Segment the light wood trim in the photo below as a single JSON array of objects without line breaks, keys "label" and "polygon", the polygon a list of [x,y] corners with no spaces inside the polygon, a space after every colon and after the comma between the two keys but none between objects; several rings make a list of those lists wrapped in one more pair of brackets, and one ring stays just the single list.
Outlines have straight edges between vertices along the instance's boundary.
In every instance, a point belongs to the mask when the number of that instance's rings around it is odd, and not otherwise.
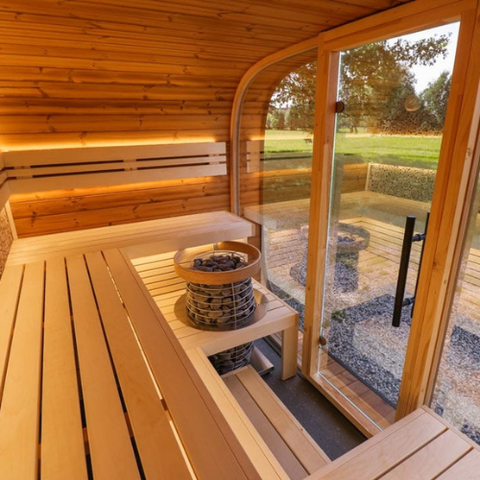
[{"label": "light wood trim", "polygon": [[220,408],[239,441],[243,446],[257,468],[262,479],[269,479],[288,480],[288,477],[282,467],[243,410],[214,368],[201,347],[190,349],[188,353],[189,357],[194,364],[197,372]]},{"label": "light wood trim", "polygon": [[26,265],[18,308],[4,388],[0,416],[0,478],[31,479],[38,477],[38,449],[40,414],[41,369],[43,312],[44,282],[44,262]]},{"label": "light wood trim", "polygon": [[256,403],[245,386],[240,381],[236,375],[229,375],[224,378],[225,383],[241,407],[264,440],[266,441],[269,448],[274,454],[291,480],[302,480],[308,475],[307,471],[301,464],[295,456],[291,449],[285,442],[281,435],[274,427],[260,407]]},{"label": "light wood trim", "polygon": [[472,450],[463,458],[462,462],[458,462],[437,478],[437,480],[476,480],[478,477],[478,473],[480,470],[480,452],[476,450]]},{"label": "light wood trim", "polygon": [[224,142],[211,142],[207,143],[191,143],[173,144],[106,147],[72,148],[14,151],[2,153],[5,166],[10,167],[38,165],[73,164],[80,162],[99,162],[111,160],[145,159],[160,158],[183,158],[189,156],[224,156],[226,152],[226,146]]},{"label": "light wood trim", "polygon": [[304,41],[280,51],[266,57],[248,69],[242,78],[237,88],[233,103],[230,124],[230,161],[231,169],[230,174],[231,184],[231,211],[239,215],[240,206],[240,129],[243,104],[249,87],[258,75],[269,67],[284,60],[291,58],[303,53],[316,49],[318,45],[318,38],[316,37]]},{"label": "light wood trim", "polygon": [[189,166],[182,168],[164,168],[148,170],[138,170],[104,173],[96,173],[94,172],[81,174],[35,178],[33,179],[10,179],[8,183],[10,188],[11,194],[29,193],[37,191],[45,191],[63,189],[83,188],[105,186],[112,186],[123,184],[140,183],[152,181],[158,181],[207,176],[220,176],[226,174],[226,164],[220,165]]},{"label": "light wood trim", "polygon": [[309,477],[308,480],[343,480],[353,478],[360,480],[370,480],[380,478],[389,471],[392,467],[408,458],[434,438],[449,429],[423,410],[419,409],[411,415],[403,419],[344,455]]},{"label": "light wood trim", "polygon": [[0,404],[2,397],[4,384],[7,368],[11,342],[14,328],[18,302],[19,300],[24,269],[23,265],[6,268],[1,278],[0,285],[0,318],[2,319],[0,323]]},{"label": "light wood trim", "polygon": [[[13,239],[14,240],[18,239],[18,235],[16,229],[15,223],[12,212],[10,202],[11,201],[7,200],[4,206],[6,215],[7,215],[8,220]],[[1,199],[0,201],[0,209],[1,207]]]},{"label": "light wood trim", "polygon": [[[470,132],[479,79],[476,65],[479,57],[476,43],[471,53],[470,42],[476,17],[477,0],[462,0],[455,2],[444,0],[419,0],[324,33],[320,35],[317,93],[317,108],[312,175],[311,227],[309,237],[309,251],[313,253],[309,259],[306,298],[306,331],[303,372],[311,379],[317,365],[318,341],[317,335],[320,327],[321,298],[324,287],[322,277],[325,263],[326,231],[328,212],[328,200],[330,196],[330,175],[333,134],[333,109],[336,87],[333,83],[335,73],[329,73],[329,65],[340,51],[378,40],[431,27],[462,18],[465,22],[462,27],[451,90],[451,99],[445,127],[439,171],[432,209],[431,230],[443,233],[427,238],[426,259],[422,272],[422,279],[431,278],[427,289],[420,285],[413,322],[418,325],[412,328],[412,340],[407,357],[404,378],[410,378],[409,385],[403,388],[403,398],[412,397],[407,406],[401,398],[399,406],[399,416],[404,415],[427,401],[426,389],[439,327],[439,314],[443,310],[446,295],[445,286],[455,247],[453,242],[446,242],[446,238],[455,239],[454,213],[444,214],[450,209],[454,210],[468,199],[464,196],[459,198],[459,186],[466,181],[462,177],[471,163],[471,140],[468,139]],[[469,57],[471,62],[470,70],[466,72]],[[338,65],[334,64],[334,71],[338,71]],[[426,328],[417,327],[422,322]],[[440,207],[442,202],[447,208]]]},{"label": "light wood trim", "polygon": [[78,360],[82,387],[90,453],[94,478],[109,480],[113,478],[122,478],[140,479],[137,464],[131,442],[130,435],[119,396],[115,377],[100,321],[94,294],[83,256],[67,257],[68,278],[78,356]]},{"label": "light wood trim", "polygon": [[0,187],[0,209],[1,209],[5,206],[9,199],[11,194],[9,182],[4,182]]},{"label": "light wood trim", "polygon": [[322,38],[320,37],[317,66],[316,105],[315,133],[314,137],[312,167],[312,183],[310,203],[310,225],[308,239],[307,275],[305,293],[305,307],[304,336],[302,362],[302,372],[308,379],[315,375],[318,359],[319,339],[324,292],[320,274],[315,273],[320,271],[326,263],[327,237],[329,218],[330,181],[332,172],[335,119],[335,105],[337,93],[339,62],[339,54],[335,52],[329,52],[324,48]]},{"label": "light wood trim", "polygon": [[75,188],[136,183],[197,177],[226,175],[226,144],[222,142],[205,143],[127,146],[121,147],[72,148],[64,149],[3,152],[4,169],[0,171],[0,184],[8,178],[11,193],[24,193],[59,189],[60,184],[62,188]]},{"label": "light wood trim", "polygon": [[260,479],[258,472],[247,456],[196,372],[188,357],[132,266],[118,250],[110,250],[103,253],[143,350],[158,384],[162,390],[162,395],[173,418],[178,432],[187,453],[196,469],[197,475],[203,478],[225,477],[232,479]]},{"label": "light wood trim", "polygon": [[326,49],[338,51],[348,48],[354,48],[372,42],[407,34],[434,26],[457,21],[462,11],[469,9],[476,4],[475,0],[418,0],[376,14],[340,27],[321,33]]},{"label": "light wood trim", "polygon": [[155,386],[141,350],[119,297],[101,253],[97,252],[86,255],[87,265],[97,300],[102,322],[119,381],[144,472],[147,478],[155,478],[159,472],[168,472],[175,479],[191,479],[191,475],[178,443],[159,394]]},{"label": "light wood trim", "polygon": [[64,258],[47,261],[46,270],[44,339],[43,364],[41,452],[41,478],[61,480],[67,478],[74,480],[84,480],[88,479],[84,438],[79,399],[79,389],[72,331],[68,288]]},{"label": "light wood trim", "polygon": [[265,383],[251,366],[238,371],[235,375],[251,396],[278,432],[306,470],[311,473],[331,462],[330,460],[306,431],[274,393]]}]

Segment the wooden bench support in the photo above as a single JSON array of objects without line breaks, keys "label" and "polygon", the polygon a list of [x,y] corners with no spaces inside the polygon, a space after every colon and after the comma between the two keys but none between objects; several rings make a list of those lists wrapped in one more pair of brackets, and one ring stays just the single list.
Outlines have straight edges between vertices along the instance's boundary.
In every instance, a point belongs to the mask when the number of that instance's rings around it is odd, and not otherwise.
[{"label": "wooden bench support", "polygon": [[277,459],[292,480],[302,480],[331,461],[294,417],[257,373],[250,365],[222,377],[232,393]]}]

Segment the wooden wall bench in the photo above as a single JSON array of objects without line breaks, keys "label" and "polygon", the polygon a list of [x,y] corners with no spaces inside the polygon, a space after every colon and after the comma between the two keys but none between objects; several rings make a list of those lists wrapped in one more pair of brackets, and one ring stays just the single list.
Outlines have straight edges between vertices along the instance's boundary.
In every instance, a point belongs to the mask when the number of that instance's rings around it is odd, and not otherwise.
[{"label": "wooden wall bench", "polygon": [[173,333],[161,315],[127,258],[119,250],[115,249],[7,267],[0,284],[1,323],[0,328],[0,478],[16,480],[41,478],[95,479],[186,478],[220,478],[231,479],[264,478],[240,444]]},{"label": "wooden wall bench", "polygon": [[22,264],[29,262],[48,259],[61,255],[65,256],[96,251],[111,248],[121,248],[128,253],[129,258],[143,257],[176,249],[185,248],[212,242],[245,238],[253,235],[253,224],[237,216],[225,211],[218,211],[126,224],[95,228],[80,231],[68,232],[18,239],[13,242],[6,265]]}]

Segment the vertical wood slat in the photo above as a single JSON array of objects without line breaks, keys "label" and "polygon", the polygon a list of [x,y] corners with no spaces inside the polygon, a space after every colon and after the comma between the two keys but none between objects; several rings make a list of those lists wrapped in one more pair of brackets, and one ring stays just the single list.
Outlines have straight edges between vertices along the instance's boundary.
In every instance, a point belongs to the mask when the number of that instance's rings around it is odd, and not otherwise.
[{"label": "vertical wood slat", "polygon": [[2,396],[10,349],[10,345],[14,329],[16,312],[21,289],[21,285],[24,269],[23,265],[18,265],[7,268],[2,275],[0,285],[0,377],[0,406]]},{"label": "vertical wood slat", "polygon": [[478,480],[478,473],[480,470],[480,452],[476,450],[473,450],[466,455],[461,462],[454,465],[436,479],[439,480]]},{"label": "vertical wood slat", "polygon": [[38,457],[41,378],[42,334],[44,282],[44,262],[26,265],[18,308],[15,329],[12,341],[9,361],[0,413],[0,478],[4,479],[27,480],[37,479],[38,470]]},{"label": "vertical wood slat", "polygon": [[95,480],[123,479],[128,480],[140,479],[138,468],[116,383],[98,314],[94,295],[83,256],[67,257],[67,266],[79,363],[92,468]]},{"label": "vertical wood slat", "polygon": [[126,312],[121,303],[101,253],[98,252],[86,255],[87,264],[97,298],[100,313],[126,406],[145,475],[149,479],[174,478],[175,480],[190,479],[191,475],[182,454],[155,386],[127,317]]},{"label": "vertical wood slat", "polygon": [[41,449],[41,478],[48,480],[83,480],[88,478],[87,474],[86,457],[79,399],[79,392],[69,300],[68,289],[64,259],[60,257],[46,262],[46,276],[43,372]]},{"label": "vertical wood slat", "polygon": [[221,478],[238,479],[259,479],[258,473],[236,439],[209,395],[175,336],[158,310],[141,280],[125,260],[117,249],[103,252],[143,349],[167,404],[188,455],[195,467],[197,476],[201,479]]},{"label": "vertical wood slat", "polygon": [[307,470],[303,467],[274,427],[269,421],[266,415],[250,396],[247,390],[234,374],[224,378],[224,382],[232,393],[259,433],[266,442],[275,455],[287,474],[289,479],[294,480],[301,480],[308,476]]},{"label": "vertical wood slat", "polygon": [[435,439],[423,449],[413,455],[382,477],[382,480],[395,480],[399,478],[409,478],[409,472],[415,471],[420,478],[435,478],[459,459],[469,452],[472,448],[465,440],[450,430],[447,431]]}]

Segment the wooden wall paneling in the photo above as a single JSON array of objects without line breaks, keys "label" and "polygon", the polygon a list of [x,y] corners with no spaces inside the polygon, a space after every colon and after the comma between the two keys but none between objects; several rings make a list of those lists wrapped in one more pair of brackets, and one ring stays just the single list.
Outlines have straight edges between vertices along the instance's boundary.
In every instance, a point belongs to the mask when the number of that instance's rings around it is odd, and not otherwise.
[{"label": "wooden wall paneling", "polygon": [[[249,136],[262,135],[270,91],[295,62],[293,57],[276,66],[272,61],[279,58],[277,51],[307,40],[324,30],[392,6],[388,0],[369,0],[368,4],[332,2],[325,6],[313,1],[283,0],[274,7],[259,0],[247,0],[241,6],[235,0],[204,2],[197,0],[182,0],[178,2],[91,0],[80,0],[67,2],[22,0],[12,2],[0,0],[0,24],[5,40],[0,47],[0,97],[0,149],[9,151],[40,148],[85,147],[202,141],[228,141],[230,118],[236,87],[252,65],[261,60],[262,68],[271,65],[252,85],[244,111],[244,132]],[[91,185],[87,179],[72,178],[68,182],[59,178],[43,182],[43,188],[63,189]],[[92,184],[152,180],[137,172],[126,177],[100,176]],[[211,203],[205,198],[204,209],[219,205],[227,209],[221,193]],[[38,188],[38,183],[25,179],[22,188],[17,184],[17,192]],[[125,212],[112,219],[134,218]],[[185,204],[176,203],[176,215]],[[192,175],[203,174],[192,169]],[[298,46],[291,51],[298,54]]]},{"label": "wooden wall paneling", "polygon": [[0,107],[0,145],[9,149],[20,149],[26,146],[65,144],[76,146],[149,141],[181,141],[191,138],[206,138],[224,141],[228,139],[228,121],[236,87],[247,70],[259,60],[335,26],[389,7],[391,3],[385,0],[372,0],[366,5],[331,1],[328,5],[290,0],[271,6],[257,0],[249,0],[242,6],[233,0],[209,2],[186,0],[180,2],[126,1],[121,2],[89,0],[62,3],[46,0],[40,4],[31,0],[18,0],[15,4],[2,0],[0,4],[0,23],[5,39],[0,48],[0,94],[8,101]]},{"label": "wooden wall paneling", "polygon": [[228,210],[229,202],[229,188],[228,177],[216,177],[200,178],[101,188],[80,189],[45,192],[26,195],[12,195],[11,206],[15,220],[15,224],[19,237],[32,236],[42,234],[124,223],[128,222],[175,216],[205,211],[220,210]]},{"label": "wooden wall paneling", "polygon": [[153,219],[213,211],[224,210],[229,198],[228,194],[210,198],[206,197],[139,205],[133,205],[125,207],[98,209],[90,211],[50,216],[34,217],[15,221],[17,231],[19,238],[29,236],[90,228],[101,226],[115,225]]}]

